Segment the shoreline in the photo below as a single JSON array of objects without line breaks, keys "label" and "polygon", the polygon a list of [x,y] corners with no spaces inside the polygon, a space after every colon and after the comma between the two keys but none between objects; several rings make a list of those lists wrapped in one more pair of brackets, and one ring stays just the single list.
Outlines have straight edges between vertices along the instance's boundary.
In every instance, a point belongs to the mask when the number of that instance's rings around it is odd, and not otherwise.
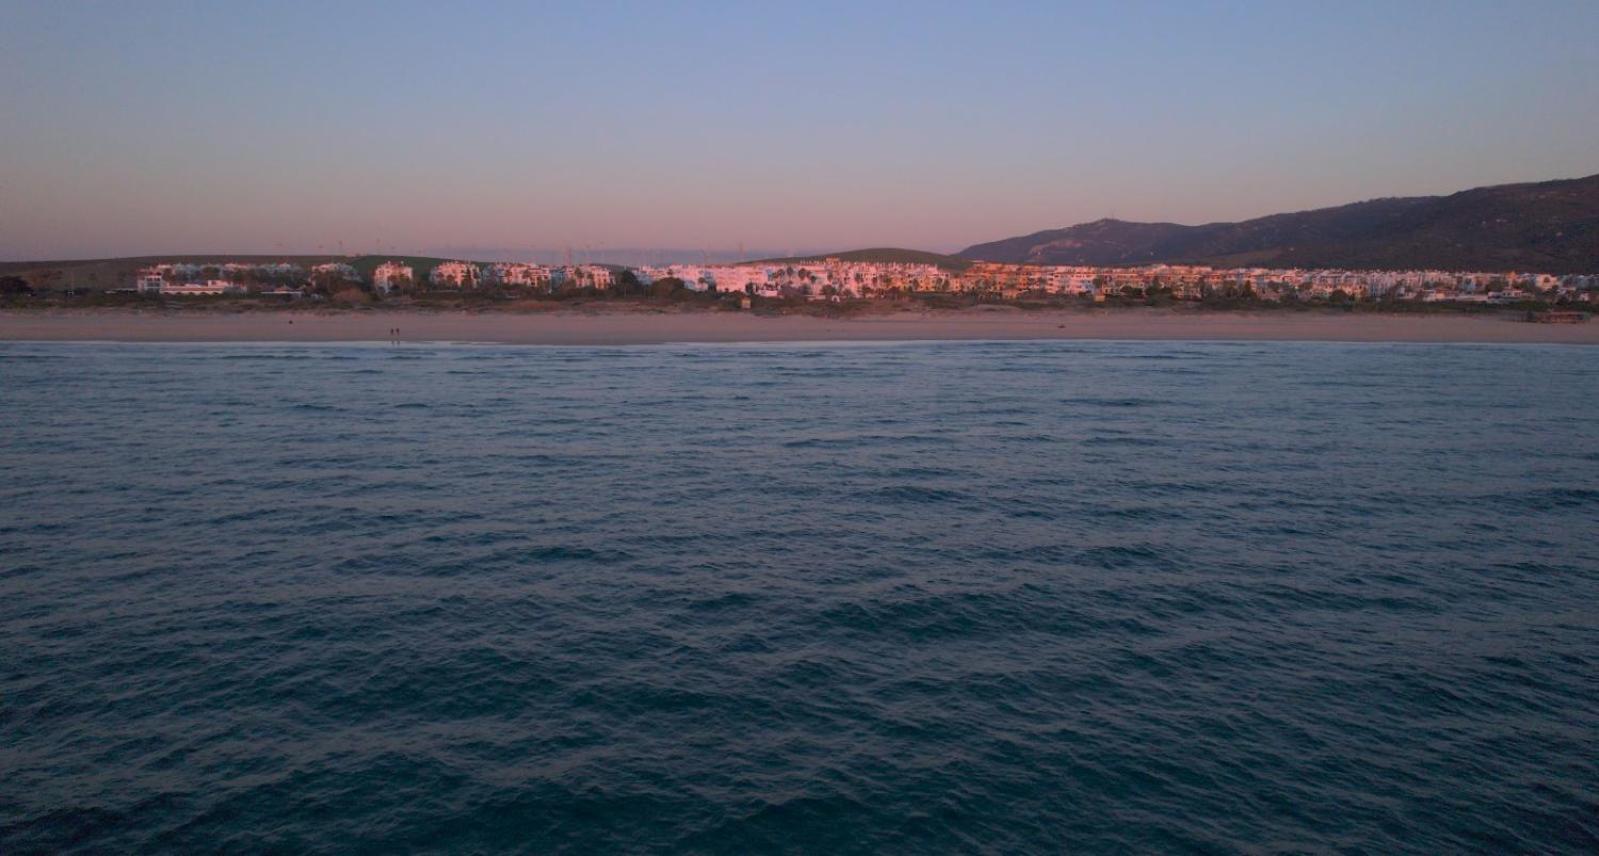
[{"label": "shoreline", "polygon": [[1565,324],[1529,323],[1502,315],[1228,311],[1200,312],[1163,309],[1058,310],[971,309],[912,311],[845,317],[604,308],[596,310],[565,309],[531,313],[451,311],[278,311],[256,312],[188,311],[154,313],[116,309],[0,311],[0,341],[333,343],[338,342],[462,342],[497,344],[596,346],[650,344],[866,341],[1142,340],[1516,343],[1599,344],[1599,323]]}]

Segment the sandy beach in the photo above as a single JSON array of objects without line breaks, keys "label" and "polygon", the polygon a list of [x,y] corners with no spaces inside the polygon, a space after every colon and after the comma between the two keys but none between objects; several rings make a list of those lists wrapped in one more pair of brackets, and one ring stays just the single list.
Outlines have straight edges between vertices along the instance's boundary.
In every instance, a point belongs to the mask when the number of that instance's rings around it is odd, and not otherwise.
[{"label": "sandy beach", "polygon": [[583,309],[534,313],[488,312],[281,311],[228,313],[191,311],[156,313],[121,310],[0,311],[0,341],[246,342],[437,341],[546,345],[610,345],[712,342],[1101,339],[1116,340],[1268,340],[1599,344],[1599,323],[1538,324],[1522,322],[1513,315],[1396,315],[1322,312],[1201,312],[1176,310],[1022,311],[1011,309],[905,312],[847,318],[775,316],[718,312]]}]

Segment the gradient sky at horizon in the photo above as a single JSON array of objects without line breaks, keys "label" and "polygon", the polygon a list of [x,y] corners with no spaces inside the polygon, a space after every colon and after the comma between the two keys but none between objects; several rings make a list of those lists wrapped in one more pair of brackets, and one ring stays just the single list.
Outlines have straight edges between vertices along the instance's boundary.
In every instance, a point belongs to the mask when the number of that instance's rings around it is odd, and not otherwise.
[{"label": "gradient sky at horizon", "polygon": [[1207,3],[665,3],[47,2],[0,1],[0,257],[9,259],[218,252],[416,251],[448,247],[696,247],[803,251],[889,245],[941,250],[1108,216],[1193,223],[1236,219],[1391,195],[1445,193],[1479,185],[1599,173],[1599,2]]}]

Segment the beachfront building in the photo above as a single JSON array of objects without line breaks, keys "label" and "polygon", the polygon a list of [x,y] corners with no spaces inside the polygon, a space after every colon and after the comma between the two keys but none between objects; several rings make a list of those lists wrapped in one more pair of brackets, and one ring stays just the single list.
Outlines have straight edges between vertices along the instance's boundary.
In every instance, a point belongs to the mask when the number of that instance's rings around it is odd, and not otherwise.
[{"label": "beachfront building", "polygon": [[960,290],[964,291],[995,295],[1008,299],[1014,298],[1027,291],[1043,290],[1048,277],[1042,267],[1022,264],[987,262],[974,262],[960,279]]},{"label": "beachfront building", "polygon": [[688,290],[703,291],[709,278],[708,268],[687,264],[675,264],[664,266],[647,266],[637,269],[636,274],[641,283],[648,285],[665,278],[674,278],[682,281]]},{"label": "beachfront building", "polygon": [[738,265],[734,266],[716,266],[705,269],[716,291],[726,293],[757,294],[764,290],[769,278],[768,269],[754,265]]},{"label": "beachfront building", "polygon": [[386,261],[375,268],[373,274],[373,284],[374,290],[381,294],[389,294],[401,286],[414,281],[413,267],[394,261]]},{"label": "beachfront building", "polygon": [[522,263],[496,263],[485,266],[483,270],[483,280],[485,284],[519,287],[548,288],[551,283],[552,278],[550,269],[544,266]]},{"label": "beachfront building", "polygon": [[[975,262],[960,272],[920,263],[847,261],[830,257],[777,264],[672,265],[639,267],[634,274],[646,286],[669,276],[681,280],[687,289],[774,298],[825,300],[892,297],[905,294],[966,292],[1005,299],[1035,299],[1040,296],[1143,300],[1153,298],[1193,301],[1252,299],[1271,302],[1302,300],[1325,302],[1388,300],[1502,305],[1533,301],[1599,303],[1599,275],[1464,271],[1231,268],[1160,264],[1137,267],[1109,267]],[[132,290],[142,294],[209,295],[250,292],[286,296],[304,283],[305,270],[292,264],[212,263],[158,263],[135,271]],[[435,266],[428,278],[439,288],[473,288],[480,284],[556,290],[565,282],[579,288],[610,289],[621,268],[595,264],[555,268],[526,263],[494,263],[481,267],[465,261],[448,261]],[[415,278],[412,267],[390,260],[373,270],[373,288],[383,294]],[[347,263],[331,262],[309,268],[313,281],[353,279],[355,272]]]},{"label": "beachfront building", "polygon": [[315,278],[321,278],[330,280],[357,283],[361,281],[358,271],[351,265],[344,263],[333,262],[314,265],[311,269],[311,275]]},{"label": "beachfront building", "polygon": [[157,268],[144,268],[135,273],[134,290],[142,294],[161,294],[162,287],[165,283],[165,278],[162,271]]},{"label": "beachfront building", "polygon": [[614,279],[613,271],[609,268],[601,265],[582,265],[571,268],[571,278],[577,287],[590,287],[600,290],[606,290],[612,286]]},{"label": "beachfront building", "polygon": [[186,296],[218,296],[228,294],[243,293],[243,287],[225,279],[210,279],[205,281],[178,283],[164,283],[159,290],[162,295]]},{"label": "beachfront building", "polygon": [[1055,283],[1059,293],[1071,296],[1090,296],[1096,292],[1095,273],[1092,268],[1076,267],[1065,267],[1060,269],[1055,278]]},{"label": "beachfront building", "polygon": [[[821,300],[886,297],[922,293],[970,293],[1005,299],[1033,299],[1042,296],[1103,300],[1157,298],[1190,301],[1252,299],[1270,302],[1301,300],[1334,302],[1384,300],[1478,303],[1508,303],[1540,299],[1599,303],[1599,276],[1500,272],[1455,272],[1432,270],[1379,270],[1236,268],[1159,264],[1136,267],[1113,267],[975,262],[961,272],[927,264],[847,261],[831,257],[775,264],[676,265],[640,267],[635,274],[646,285],[670,276],[682,280],[687,288],[778,298]],[[572,269],[578,285],[592,285],[597,266]]]},{"label": "beachfront building", "polygon": [[300,281],[306,277],[306,270],[298,265],[287,263],[277,263],[230,262],[220,265],[220,271],[223,277],[235,281],[258,279],[265,280]]},{"label": "beachfront building", "polygon": [[747,281],[747,288],[755,295],[799,297],[814,300],[830,300],[887,296],[904,293],[947,291],[951,286],[951,277],[935,265],[915,263],[847,261],[834,256],[818,259],[801,260],[773,266],[737,266],[752,269],[753,276]]},{"label": "beachfront building", "polygon": [[962,271],[948,270],[930,264],[887,262],[853,262],[832,257],[773,264],[686,265],[644,266],[635,271],[641,283],[649,284],[670,276],[682,280],[687,288],[778,298],[821,300],[886,297],[922,293],[969,293],[1009,299],[1049,296],[1095,300],[1165,298],[1183,301],[1254,299],[1269,302],[1300,300],[1333,302],[1383,300],[1477,303],[1550,299],[1571,302],[1599,302],[1599,275],[1562,275],[1531,273],[1453,272],[1433,270],[1378,270],[1238,268],[1159,264],[1136,267],[1113,267],[975,262]]},{"label": "beachfront building", "polygon": [[477,265],[462,261],[448,261],[434,267],[430,274],[430,281],[434,286],[450,288],[468,288],[475,287],[480,279],[480,271]]}]

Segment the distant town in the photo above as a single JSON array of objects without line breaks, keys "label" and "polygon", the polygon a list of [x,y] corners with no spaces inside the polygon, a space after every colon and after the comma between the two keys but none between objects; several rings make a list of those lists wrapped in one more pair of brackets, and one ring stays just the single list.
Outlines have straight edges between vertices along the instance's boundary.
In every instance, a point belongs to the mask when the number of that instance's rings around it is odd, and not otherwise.
[{"label": "distant town", "polygon": [[[640,266],[585,264],[479,263],[449,259],[421,266],[414,260],[364,258],[314,264],[243,262],[164,262],[139,268],[128,282],[101,284],[100,292],[179,298],[254,297],[293,300],[379,301],[426,294],[459,293],[526,297],[600,295],[651,297],[698,296],[749,308],[754,301],[841,302],[947,295],[989,301],[1067,300],[1088,303],[1166,302],[1291,303],[1344,304],[1370,302],[1513,305],[1538,304],[1585,308],[1599,302],[1599,275],[1560,275],[1531,272],[1374,271],[1321,269],[1222,268],[1161,264],[1138,267],[1057,266],[963,261],[958,265],[896,260],[864,260],[836,257],[727,264]],[[19,277],[8,277],[9,293],[34,293],[36,284]]]}]

